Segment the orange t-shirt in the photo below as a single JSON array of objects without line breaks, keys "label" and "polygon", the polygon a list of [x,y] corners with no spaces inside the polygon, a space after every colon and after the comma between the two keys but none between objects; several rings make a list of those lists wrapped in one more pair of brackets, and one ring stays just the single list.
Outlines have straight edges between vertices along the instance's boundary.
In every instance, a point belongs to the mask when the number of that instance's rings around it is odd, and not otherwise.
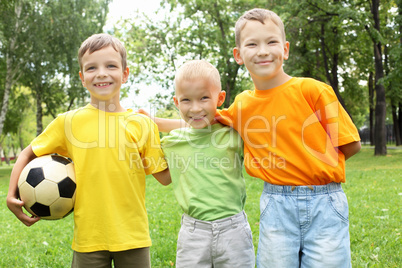
[{"label": "orange t-shirt", "polygon": [[244,91],[236,97],[235,101],[229,108],[218,111],[217,119],[222,123],[231,126],[238,131],[244,141],[244,163],[248,174],[261,179],[272,184],[281,185],[323,185],[332,182],[345,182],[345,162],[344,155],[336,147],[360,140],[358,132],[349,116],[340,104],[332,88],[324,83],[308,78],[292,78],[281,86],[267,90]]}]

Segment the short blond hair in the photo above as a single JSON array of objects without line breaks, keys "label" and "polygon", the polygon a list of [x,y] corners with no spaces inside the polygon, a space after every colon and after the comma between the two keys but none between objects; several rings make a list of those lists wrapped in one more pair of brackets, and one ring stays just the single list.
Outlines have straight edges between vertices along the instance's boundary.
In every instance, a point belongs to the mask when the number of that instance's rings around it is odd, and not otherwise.
[{"label": "short blond hair", "polygon": [[185,63],[176,71],[175,78],[175,85],[177,88],[177,84],[184,80],[203,79],[207,79],[215,87],[221,89],[221,83],[219,71],[210,63],[204,60],[190,60]]},{"label": "short blond hair", "polygon": [[124,71],[127,66],[127,53],[125,48],[123,44],[116,38],[108,34],[103,33],[99,34],[95,34],[86,39],[81,45],[78,52],[78,59],[80,67],[82,73],[82,59],[87,50],[89,54],[104,48],[110,46],[117,52],[120,54],[122,61],[122,67]]},{"label": "short blond hair", "polygon": [[286,36],[285,32],[284,25],[280,17],[274,12],[266,9],[256,8],[251,10],[250,10],[243,14],[237,21],[235,25],[235,39],[236,47],[240,48],[241,44],[241,32],[245,26],[247,22],[252,20],[261,22],[263,24],[266,19],[269,19],[277,25],[282,33],[284,43],[285,41],[286,43]]}]

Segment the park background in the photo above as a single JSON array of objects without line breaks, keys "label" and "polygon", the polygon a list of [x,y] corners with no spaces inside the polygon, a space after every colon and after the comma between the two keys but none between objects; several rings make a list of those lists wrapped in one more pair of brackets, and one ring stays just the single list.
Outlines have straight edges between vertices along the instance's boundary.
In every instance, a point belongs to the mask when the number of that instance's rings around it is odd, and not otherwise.
[{"label": "park background", "polygon": [[[285,71],[292,76],[313,77],[332,86],[339,99],[360,131],[364,146],[363,151],[347,162],[347,182],[344,186],[350,205],[353,264],[357,267],[401,267],[400,210],[402,167],[401,145],[402,123],[402,1],[314,0],[277,0],[176,0],[148,1],[152,5],[145,13],[135,10],[120,17],[119,12],[130,10],[130,1],[88,0],[0,0],[0,140],[1,160],[0,195],[5,200],[11,167],[19,152],[60,113],[85,105],[89,96],[81,84],[78,73],[77,51],[82,41],[94,33],[107,32],[119,38],[127,48],[131,79],[122,90],[121,97],[125,107],[148,109],[153,114],[165,117],[179,117],[172,101],[174,72],[185,61],[191,59],[206,59],[217,67],[222,77],[222,87],[227,93],[225,108],[231,103],[236,95],[245,89],[252,89],[252,83],[244,67],[237,65],[232,56],[235,22],[245,11],[255,7],[268,8],[278,13],[284,22],[290,47],[290,58],[284,64]],[[4,201],[0,208],[0,267],[68,267],[71,258],[72,217],[54,222],[43,221],[31,228],[27,228],[18,223],[6,208]],[[174,266],[174,253],[180,213],[170,187],[161,188],[150,181],[147,191],[147,206],[149,211],[151,235],[154,242],[152,260],[154,267]],[[248,197],[247,208],[255,242],[258,235],[258,200],[261,190],[261,181],[247,177]]]}]

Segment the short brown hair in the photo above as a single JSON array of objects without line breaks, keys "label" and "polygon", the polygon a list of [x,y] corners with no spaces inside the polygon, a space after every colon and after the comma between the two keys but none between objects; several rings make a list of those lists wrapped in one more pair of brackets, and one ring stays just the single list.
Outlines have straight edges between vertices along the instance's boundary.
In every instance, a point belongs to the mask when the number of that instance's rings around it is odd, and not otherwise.
[{"label": "short brown hair", "polygon": [[108,34],[102,33],[100,34],[95,34],[86,39],[81,45],[78,52],[78,59],[80,67],[82,73],[82,58],[87,51],[90,54],[94,52],[104,48],[110,46],[116,51],[120,54],[122,61],[122,65],[123,71],[127,66],[127,53],[124,45],[116,38]]},{"label": "short brown hair", "polygon": [[274,12],[266,9],[256,8],[248,11],[239,18],[235,25],[235,42],[237,47],[240,48],[240,36],[241,32],[245,25],[246,25],[247,21],[254,20],[261,22],[263,24],[266,19],[269,19],[277,25],[282,33],[284,43],[286,40],[286,36],[283,22],[282,21],[278,15]]}]

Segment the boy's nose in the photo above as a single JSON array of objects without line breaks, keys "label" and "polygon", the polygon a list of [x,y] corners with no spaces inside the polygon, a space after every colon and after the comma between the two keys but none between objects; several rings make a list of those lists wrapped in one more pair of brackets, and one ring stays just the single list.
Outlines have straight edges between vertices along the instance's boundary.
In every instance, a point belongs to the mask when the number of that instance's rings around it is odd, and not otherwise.
[{"label": "boy's nose", "polygon": [[190,110],[192,112],[198,112],[202,110],[201,105],[200,105],[197,103],[193,103],[193,105],[191,105]]},{"label": "boy's nose", "polygon": [[260,46],[259,50],[258,51],[258,56],[267,56],[271,53],[269,53],[269,49],[265,46]]},{"label": "boy's nose", "polygon": [[100,68],[98,74],[97,72],[97,77],[103,77],[107,76],[107,72],[104,70],[106,69]]}]

